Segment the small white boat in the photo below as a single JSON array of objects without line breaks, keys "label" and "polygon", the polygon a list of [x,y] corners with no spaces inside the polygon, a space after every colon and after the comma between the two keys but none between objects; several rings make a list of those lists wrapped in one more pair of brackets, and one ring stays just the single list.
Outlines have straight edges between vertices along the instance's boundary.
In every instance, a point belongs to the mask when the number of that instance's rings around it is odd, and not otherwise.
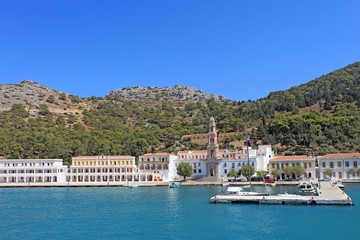
[{"label": "small white boat", "polygon": [[246,196],[265,196],[270,195],[267,193],[251,192],[243,191],[243,188],[241,187],[228,187],[224,195],[229,195]]},{"label": "small white boat", "polygon": [[297,187],[297,193],[298,195],[307,196],[313,196],[318,195],[317,190],[314,186],[310,181],[301,181]]},{"label": "small white boat", "polygon": [[130,188],[137,188],[138,186],[138,184],[134,182],[131,183],[127,186]]},{"label": "small white boat", "polygon": [[337,187],[343,190],[345,188],[344,184],[340,181],[336,181],[338,182],[334,185]]},{"label": "small white boat", "polygon": [[180,187],[181,183],[180,185],[180,182],[173,182],[169,184],[169,188],[176,188]]}]

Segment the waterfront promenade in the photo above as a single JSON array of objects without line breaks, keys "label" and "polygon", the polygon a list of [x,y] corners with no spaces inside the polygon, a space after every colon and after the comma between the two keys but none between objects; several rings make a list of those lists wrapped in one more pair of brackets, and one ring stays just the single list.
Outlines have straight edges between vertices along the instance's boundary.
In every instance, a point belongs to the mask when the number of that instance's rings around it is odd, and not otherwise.
[{"label": "waterfront promenade", "polygon": [[[114,182],[108,181],[110,182],[67,182],[63,183],[51,182],[32,182],[4,183],[0,183],[0,188],[3,187],[125,187],[129,186],[132,182]],[[190,180],[186,181],[181,181],[181,186],[212,186],[210,185],[220,186],[224,184],[219,181],[193,181]],[[155,181],[147,182],[134,182],[140,187],[165,186],[169,186],[170,182]],[[249,185],[249,182],[225,182],[226,185],[233,185],[240,186]],[[290,182],[279,182],[279,185],[296,185],[300,182],[296,181]],[[262,186],[265,184],[262,182],[253,182],[250,184],[255,185]]]},{"label": "waterfront promenade", "polygon": [[[62,183],[52,182],[29,182],[7,183],[0,183],[0,188],[25,187],[128,187],[133,182],[114,182],[108,181],[110,182],[66,182]],[[219,186],[223,185],[240,186],[245,186],[250,184],[250,182],[231,182],[223,181],[225,182],[217,181],[200,181],[189,180],[185,181],[180,181],[182,186]],[[142,182],[135,182],[138,187],[145,187],[168,186],[171,182],[154,181],[146,181]],[[278,186],[295,186],[299,184],[299,181],[277,181],[276,184]],[[264,186],[264,182],[251,182],[252,185],[257,186]],[[322,189],[326,189],[325,185],[326,186],[330,185],[331,186],[330,182],[321,182]],[[343,182],[347,183],[360,183],[360,180],[356,179],[357,180],[345,181]],[[326,190],[322,192],[325,194]],[[328,183],[330,184],[323,184]]]}]

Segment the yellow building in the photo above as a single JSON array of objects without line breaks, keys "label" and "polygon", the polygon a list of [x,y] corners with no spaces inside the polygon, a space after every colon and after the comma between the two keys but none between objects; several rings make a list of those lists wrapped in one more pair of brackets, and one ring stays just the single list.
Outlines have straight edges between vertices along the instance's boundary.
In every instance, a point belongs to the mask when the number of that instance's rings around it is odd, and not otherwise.
[{"label": "yellow building", "polygon": [[[287,167],[291,167],[300,166],[304,168],[305,172],[305,177],[308,178],[315,178],[315,159],[312,157],[304,155],[299,155],[301,156],[278,156],[273,158],[269,160],[269,171],[277,170],[280,174],[280,179],[285,179],[286,177],[284,173],[284,169]],[[296,176],[292,176],[293,178]]]},{"label": "yellow building", "polygon": [[140,180],[137,172],[137,168],[135,164],[135,157],[131,156],[80,156],[72,158],[72,163],[70,167],[70,171],[69,182],[117,182],[136,181]]}]

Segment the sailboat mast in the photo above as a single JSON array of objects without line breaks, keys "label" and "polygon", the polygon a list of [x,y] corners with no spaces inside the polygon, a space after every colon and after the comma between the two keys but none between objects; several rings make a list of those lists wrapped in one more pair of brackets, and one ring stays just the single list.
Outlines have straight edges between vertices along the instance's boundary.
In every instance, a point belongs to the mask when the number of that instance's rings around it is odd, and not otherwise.
[{"label": "sailboat mast", "polygon": [[247,152],[247,156],[248,172],[248,177],[250,184],[251,187],[251,182],[250,167],[249,152],[249,146],[248,148],[249,143],[248,142],[248,138],[246,128],[245,126],[244,129],[245,136],[246,142]]}]

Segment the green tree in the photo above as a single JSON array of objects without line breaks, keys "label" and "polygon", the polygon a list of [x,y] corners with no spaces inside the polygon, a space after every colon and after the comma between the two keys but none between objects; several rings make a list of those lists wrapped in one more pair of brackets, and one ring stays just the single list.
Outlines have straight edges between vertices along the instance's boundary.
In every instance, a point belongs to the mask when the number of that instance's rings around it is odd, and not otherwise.
[{"label": "green tree", "polygon": [[294,175],[295,173],[296,179],[300,177],[300,178],[303,177],[304,173],[305,175],[305,170],[302,166],[298,165],[294,167],[293,170]]},{"label": "green tree", "polygon": [[356,175],[356,169],[352,168],[350,169],[346,172],[352,176],[353,179]]},{"label": "green tree", "polygon": [[271,171],[271,177],[272,175],[274,179],[278,179],[278,178],[280,175],[279,171],[276,169],[275,169]]},{"label": "green tree", "polygon": [[324,172],[325,176],[327,176],[331,179],[333,175],[333,170],[331,168],[327,168]]},{"label": "green tree", "polygon": [[237,170],[233,169],[232,169],[228,172],[227,176],[230,177],[231,177],[235,180],[239,173]]},{"label": "green tree", "polygon": [[[242,166],[240,170],[241,174],[244,176],[248,177],[254,175],[255,171],[255,169],[252,165],[246,164]],[[249,168],[250,170],[250,175],[249,172]]]},{"label": "green tree", "polygon": [[357,169],[356,172],[357,176],[359,176],[360,174],[360,169]]},{"label": "green tree", "polygon": [[178,163],[177,170],[177,174],[180,176],[182,176],[184,181],[185,181],[186,177],[191,177],[193,172],[193,170],[191,164],[183,162],[182,161],[179,165]]},{"label": "green tree", "polygon": [[291,177],[294,171],[294,168],[290,166],[286,166],[284,169],[284,174],[286,178],[287,178]]}]

